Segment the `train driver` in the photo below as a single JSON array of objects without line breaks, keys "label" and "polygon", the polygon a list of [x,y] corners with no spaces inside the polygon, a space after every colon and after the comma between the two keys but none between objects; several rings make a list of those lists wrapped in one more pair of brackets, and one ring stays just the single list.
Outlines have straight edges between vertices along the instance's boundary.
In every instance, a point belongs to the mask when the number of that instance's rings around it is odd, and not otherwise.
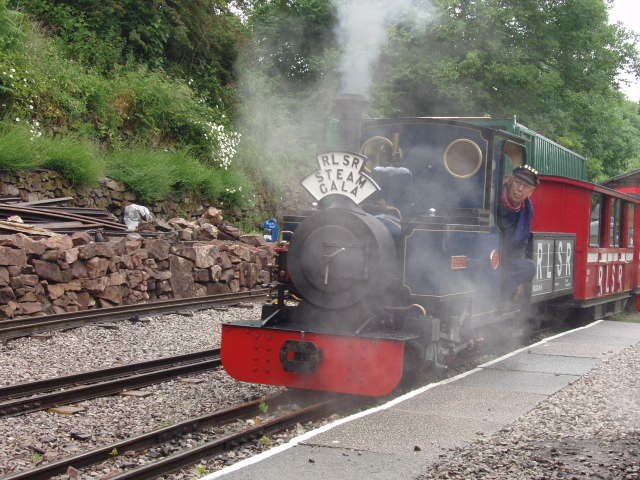
[{"label": "train driver", "polygon": [[534,210],[530,197],[539,183],[538,172],[527,164],[513,169],[512,175],[506,178],[502,194],[502,198],[498,208],[498,224],[503,233],[503,250],[501,255],[504,274],[504,293],[507,299],[516,300],[524,298],[527,284],[531,281],[535,274],[535,264],[532,259],[526,258],[526,251],[530,236]]}]

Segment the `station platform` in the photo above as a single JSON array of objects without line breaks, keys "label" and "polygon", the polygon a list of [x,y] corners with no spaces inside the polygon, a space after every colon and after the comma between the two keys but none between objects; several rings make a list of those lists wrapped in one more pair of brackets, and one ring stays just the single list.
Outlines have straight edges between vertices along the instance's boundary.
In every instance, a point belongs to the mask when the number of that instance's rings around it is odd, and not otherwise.
[{"label": "station platform", "polygon": [[302,435],[285,444],[206,476],[205,480],[283,480],[316,479],[331,480],[358,479],[379,480],[419,478],[448,449],[468,445],[480,436],[488,437],[514,422],[548,397],[555,394],[626,348],[640,344],[640,324],[612,321],[599,321],[546,339],[540,342],[518,350],[455,377],[422,387],[392,400],[385,404],[350,416]]}]

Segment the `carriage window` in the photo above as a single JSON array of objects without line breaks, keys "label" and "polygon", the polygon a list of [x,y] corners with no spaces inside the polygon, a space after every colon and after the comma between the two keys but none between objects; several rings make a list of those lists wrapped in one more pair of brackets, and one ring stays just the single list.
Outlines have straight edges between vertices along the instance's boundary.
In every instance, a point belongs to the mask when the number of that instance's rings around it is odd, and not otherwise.
[{"label": "carriage window", "polygon": [[602,207],[602,194],[594,193],[592,197],[591,213],[590,222],[590,228],[589,247],[599,247],[601,244],[601,231],[600,218]]},{"label": "carriage window", "polygon": [[622,224],[622,202],[618,199],[613,200],[613,205],[610,211],[611,212],[609,217],[610,227],[610,239],[609,243],[611,247],[617,247],[621,246]]},{"label": "carriage window", "polygon": [[635,205],[627,203],[627,213],[625,218],[626,224],[627,235],[626,244],[627,247],[634,247],[635,225]]}]

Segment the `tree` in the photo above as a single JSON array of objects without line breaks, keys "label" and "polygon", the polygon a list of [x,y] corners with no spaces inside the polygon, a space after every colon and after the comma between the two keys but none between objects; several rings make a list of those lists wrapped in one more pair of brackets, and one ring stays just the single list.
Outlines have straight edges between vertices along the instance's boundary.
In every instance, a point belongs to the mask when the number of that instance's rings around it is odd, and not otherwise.
[{"label": "tree", "polygon": [[245,29],[238,17],[230,11],[228,2],[220,0],[105,0],[98,2],[87,0],[10,0],[14,7],[22,9],[31,14],[58,35],[70,55],[85,65],[97,68],[101,72],[108,73],[134,62],[145,64],[154,69],[164,69],[185,79],[214,105],[220,105],[231,100],[229,86],[234,83],[233,68],[237,53],[236,45],[244,39]]},{"label": "tree", "polygon": [[327,50],[335,46],[335,42],[332,28],[335,21],[335,10],[331,2],[324,0],[257,0],[253,2],[249,20],[249,24],[252,31],[258,60],[261,69],[264,73],[277,78],[285,83],[285,88],[289,88],[293,82],[300,88],[306,83],[314,82],[325,73],[324,55]]},{"label": "tree", "polygon": [[615,76],[624,67],[637,71],[638,55],[631,35],[619,26],[608,24],[606,5],[603,0],[441,0],[439,21],[418,34],[407,26],[396,27],[377,76],[383,81],[375,96],[378,109],[385,113],[420,113],[432,115],[450,115],[490,114],[499,117],[517,117],[527,125],[565,143],[590,158],[594,166],[591,173],[612,175],[624,169],[628,160],[637,156],[640,149],[636,115],[619,93]]}]

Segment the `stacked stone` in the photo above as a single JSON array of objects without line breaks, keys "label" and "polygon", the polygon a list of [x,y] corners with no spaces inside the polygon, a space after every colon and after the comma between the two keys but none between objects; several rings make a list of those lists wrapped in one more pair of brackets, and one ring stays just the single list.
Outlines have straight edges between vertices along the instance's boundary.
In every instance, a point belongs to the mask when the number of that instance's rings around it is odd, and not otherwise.
[{"label": "stacked stone", "polygon": [[[57,172],[46,170],[36,170],[23,172],[0,172],[0,196],[13,196],[18,197],[23,201],[31,201],[54,198],[67,197],[73,197],[69,204],[78,207],[98,208],[107,209],[117,217],[121,219],[123,214],[122,207],[125,200],[136,201],[136,195],[132,192],[128,191],[123,183],[107,178],[103,178],[98,185],[89,187],[79,187],[73,184]],[[200,215],[205,209],[197,199],[185,197],[177,201],[166,201],[150,207],[156,215],[167,218],[174,216],[179,212],[187,211],[194,215]]]},{"label": "stacked stone", "polygon": [[0,236],[0,318],[6,318],[67,312],[126,304],[142,303],[152,299],[180,298],[246,290],[270,282],[270,266],[273,262],[274,251],[257,236],[244,236],[243,243],[215,239],[207,242],[173,242],[164,238],[144,238],[136,234],[104,242],[94,242],[87,233],[78,232],[71,235],[63,235],[36,240],[22,234]]},{"label": "stacked stone", "polygon": [[112,209],[119,206],[126,200],[135,200],[135,195],[127,191],[124,184],[107,178],[103,179],[99,185],[90,187],[77,187],[57,172],[46,170],[36,170],[21,172],[0,172],[0,195],[20,197],[24,201],[32,201],[51,198],[74,197],[73,205],[79,207],[86,207]]}]

